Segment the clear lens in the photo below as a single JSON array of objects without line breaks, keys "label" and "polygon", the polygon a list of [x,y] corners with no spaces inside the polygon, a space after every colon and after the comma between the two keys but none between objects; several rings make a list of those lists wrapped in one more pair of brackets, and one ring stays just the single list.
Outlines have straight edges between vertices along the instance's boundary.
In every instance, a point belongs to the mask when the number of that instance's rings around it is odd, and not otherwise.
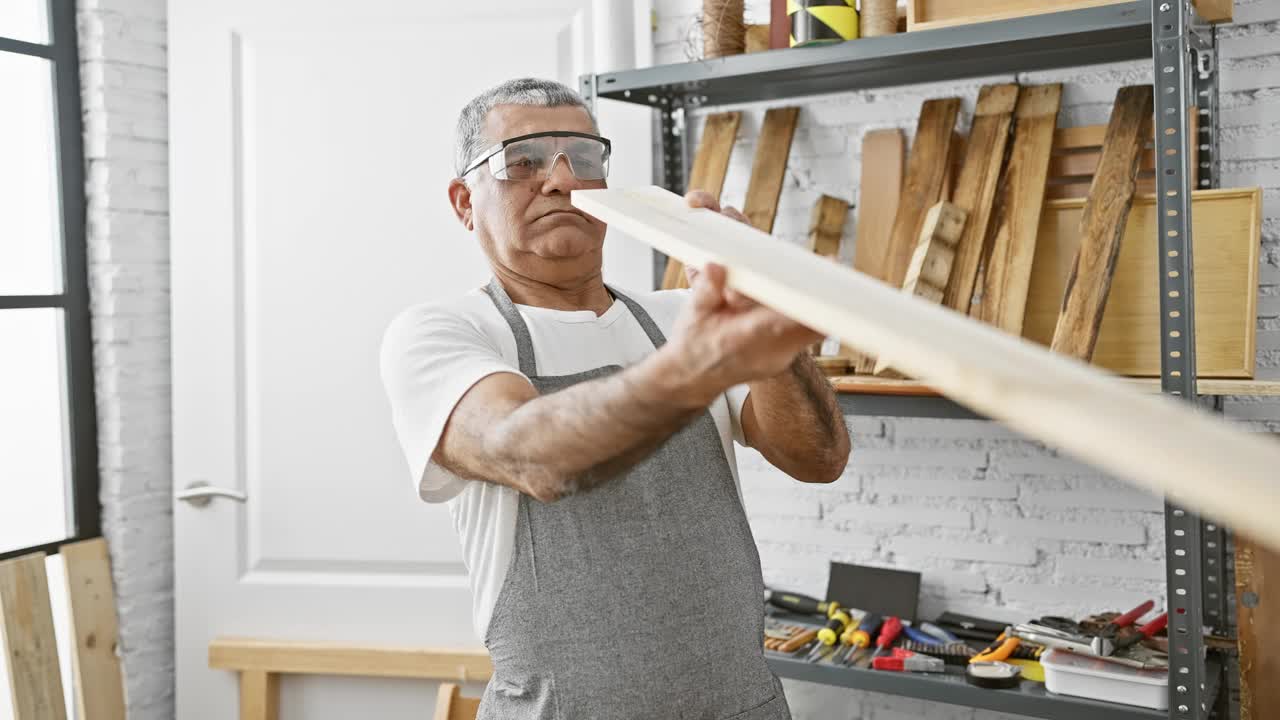
[{"label": "clear lens", "polygon": [[609,151],[605,144],[595,139],[572,136],[544,136],[519,141],[510,145],[490,159],[490,169],[495,178],[506,180],[542,180],[548,176],[555,160],[562,156],[568,163],[573,174],[581,181],[604,180],[608,175]]}]

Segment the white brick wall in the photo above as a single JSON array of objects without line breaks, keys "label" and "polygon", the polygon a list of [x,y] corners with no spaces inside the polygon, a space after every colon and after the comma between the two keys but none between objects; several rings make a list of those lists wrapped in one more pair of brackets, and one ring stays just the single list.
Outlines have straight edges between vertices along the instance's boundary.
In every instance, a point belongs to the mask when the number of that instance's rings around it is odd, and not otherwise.
[{"label": "white brick wall", "polygon": [[87,169],[88,231],[104,533],[110,545],[116,587],[127,703],[131,720],[166,720],[174,717],[173,607],[169,342],[168,199],[165,1],[161,0],[80,0],[78,18]]},{"label": "white brick wall", "polygon": [[[820,492],[792,485],[751,452],[741,458],[748,511],[757,532],[767,582],[819,595],[825,590],[828,559],[839,559],[922,571],[922,614],[946,608],[1009,620],[1025,618],[1026,612],[1071,614],[1130,607],[1149,597],[1163,604],[1163,525],[1161,501],[993,424],[985,422],[882,418],[851,418],[855,450],[844,479]],[[787,242],[804,243],[811,206],[821,192],[858,203],[859,139],[868,128],[899,126],[911,134],[922,99],[959,95],[970,113],[979,86],[994,81],[1065,82],[1062,126],[1104,123],[1119,85],[1151,81],[1150,62],[1142,61],[824,96],[804,101],[774,233]],[[1265,194],[1258,347],[1259,377],[1280,377],[1280,142],[1280,4],[1274,0],[1236,0],[1237,24],[1221,27],[1221,183],[1263,186]],[[919,718],[996,720],[997,714],[914,700],[787,683],[796,718]],[[656,0],[658,26],[655,59],[660,63],[685,61],[701,3],[696,0]],[[748,103],[723,194],[724,202],[741,207],[765,107]],[[1227,415],[1265,429],[1280,429],[1280,402],[1235,397],[1226,401]],[[768,1],[747,2],[749,21],[767,22]],[[842,256],[850,258],[857,212],[847,221]],[[777,508],[805,509],[801,516]]]}]

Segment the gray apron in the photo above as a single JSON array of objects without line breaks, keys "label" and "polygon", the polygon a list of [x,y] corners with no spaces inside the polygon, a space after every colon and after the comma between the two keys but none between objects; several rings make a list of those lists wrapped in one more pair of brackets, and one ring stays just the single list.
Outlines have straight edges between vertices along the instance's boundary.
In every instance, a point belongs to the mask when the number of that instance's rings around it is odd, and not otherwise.
[{"label": "gray apron", "polygon": [[[520,494],[513,555],[484,640],[495,667],[478,712],[480,720],[789,720],[790,714],[781,686],[763,659],[763,585],[758,555],[714,419],[706,411],[629,471],[588,491],[546,504]],[[514,332],[520,369],[543,395],[621,370],[614,365],[565,376],[538,376],[529,330],[508,295],[495,280],[485,289]],[[614,296],[625,304],[657,348],[666,340],[642,306],[611,289]]]}]

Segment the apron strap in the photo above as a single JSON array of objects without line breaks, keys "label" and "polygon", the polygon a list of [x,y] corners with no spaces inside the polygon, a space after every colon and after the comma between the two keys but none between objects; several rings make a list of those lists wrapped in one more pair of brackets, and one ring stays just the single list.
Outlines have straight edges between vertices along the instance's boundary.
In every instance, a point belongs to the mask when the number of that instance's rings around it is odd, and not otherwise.
[{"label": "apron strap", "polygon": [[[529,377],[538,376],[532,341],[528,327],[515,305],[497,279],[493,278],[484,289],[510,327],[516,342],[519,367],[520,372]],[[610,293],[625,305],[644,331],[656,349],[661,348],[666,342],[665,336],[644,308],[637,302],[610,286],[606,286]]]},{"label": "apron strap", "polygon": [[508,294],[495,277],[490,282],[484,289],[508,324],[516,341],[519,369],[521,373],[530,378],[537,376],[537,370],[533,346],[530,333],[526,324]]}]

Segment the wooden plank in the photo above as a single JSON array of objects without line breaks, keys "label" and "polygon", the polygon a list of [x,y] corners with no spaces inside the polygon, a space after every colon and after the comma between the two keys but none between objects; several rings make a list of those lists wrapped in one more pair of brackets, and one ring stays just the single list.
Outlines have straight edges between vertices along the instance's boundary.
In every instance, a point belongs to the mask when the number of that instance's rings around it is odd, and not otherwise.
[{"label": "wooden plank", "polygon": [[785,176],[789,154],[799,114],[799,107],[786,107],[767,110],[758,138],[751,175],[745,197],[743,212],[752,226],[767,233],[771,232],[776,217],[778,202]]},{"label": "wooden plank", "polygon": [[[822,257],[837,258],[849,207],[848,202],[826,195],[821,195],[812,210],[809,232],[809,244],[811,251]],[[816,356],[821,354],[821,340],[811,348],[811,353]],[[847,363],[846,359],[840,357],[841,371]]]},{"label": "wooden plank", "polygon": [[[841,393],[885,395],[941,396],[936,390],[918,380],[864,376],[844,375],[829,378],[834,390]],[[1201,395],[1230,396],[1234,395],[1280,397],[1280,381],[1224,380],[1200,379],[1196,385]],[[1135,378],[1116,378],[1121,382],[1139,392],[1154,394],[1161,392],[1159,379]]]},{"label": "wooden plank", "polygon": [[[903,292],[941,305],[952,270],[956,254],[955,248],[965,227],[966,213],[955,205],[943,201],[932,207],[927,213],[920,239],[911,261],[903,287]],[[874,374],[879,375],[890,369],[890,362],[882,355],[876,363]]]},{"label": "wooden plank", "polygon": [[1109,374],[902,292],[719,214],[688,207],[680,197],[656,187],[630,190],[603,189],[574,191],[571,200],[578,208],[638,239],[697,267],[713,262],[726,265],[728,286],[824,334],[839,337],[870,353],[892,357],[896,368],[944,392],[948,397],[1029,437],[1047,443],[1084,462],[1253,536],[1271,547],[1280,548],[1280,523],[1275,523],[1275,508],[1280,506],[1280,483],[1275,482],[1276,467],[1280,467],[1280,443],[1239,430],[1176,399],[1137,392]]},{"label": "wooden plank", "polygon": [[1194,0],[1194,5],[1197,12],[1205,21],[1213,23],[1228,23],[1233,21],[1234,0]]},{"label": "wooden plank", "polygon": [[948,150],[948,157],[946,165],[946,171],[943,176],[943,183],[938,196],[939,201],[950,201],[965,157],[968,138],[964,134],[954,130],[951,144]]},{"label": "wooden plank", "polygon": [[120,662],[116,652],[119,638],[113,585],[106,541],[98,538],[62,546],[60,552],[64,563],[70,611],[70,630],[74,639],[72,655],[78,720],[125,720],[125,710]]},{"label": "wooden plank", "polygon": [[770,49],[770,26],[767,24],[750,24],[746,26],[745,43],[745,52],[749,53],[765,51]]},{"label": "wooden plank", "polygon": [[1144,139],[1149,135],[1153,104],[1152,86],[1124,86],[1118,91],[1104,142],[1102,155],[1081,220],[1081,240],[1075,263],[1067,279],[1062,306],[1051,345],[1052,350],[1089,362],[1092,357],[1102,321],[1135,189],[1135,174]]},{"label": "wooden plank", "polygon": [[996,192],[1019,91],[1017,84],[987,85],[980,90],[966,152],[952,199],[952,203],[968,215],[963,233],[957,243],[955,263],[944,295],[943,304],[962,313],[968,313],[984,248]]},{"label": "wooden plank", "polygon": [[238,638],[217,638],[209,646],[209,664],[210,668],[243,671],[256,670],[270,673],[345,675],[466,681],[470,680],[485,681],[492,675],[492,666],[485,650],[380,647]]},{"label": "wooden plank", "polygon": [[1260,545],[1247,537],[1237,534],[1235,538],[1235,558],[1237,629],[1240,675],[1239,720],[1271,720],[1280,716],[1280,655],[1274,644],[1280,636],[1280,553]]},{"label": "wooden plank", "polygon": [[[1128,2],[1128,0],[907,0],[908,31],[928,30],[958,25],[1011,19],[1013,18]],[[1198,13],[1208,22],[1231,22],[1233,0],[1193,0]]]},{"label": "wooden plank", "polygon": [[[1194,260],[1197,366],[1201,378],[1251,378],[1254,373],[1256,357],[1256,325],[1262,201],[1259,188],[1193,191],[1192,227],[1196,241]],[[1155,377],[1160,376],[1160,324],[1156,200],[1154,196],[1139,196],[1129,214],[1109,298],[1092,362],[1119,374]],[[1084,199],[1048,201],[1042,214],[1022,336],[1047,346],[1053,338],[1067,278],[1078,250]]]},{"label": "wooden plank", "polygon": [[0,640],[5,652],[12,706],[12,720],[65,720],[66,712],[45,567],[45,553],[39,552],[0,562]]},{"label": "wooden plank", "polygon": [[[1060,128],[1055,132],[1046,190],[1046,198],[1053,199],[1087,197],[1101,154],[1101,148],[1107,125],[1097,125],[1072,128]],[[1153,194],[1155,190],[1155,155],[1153,138],[1148,141],[1139,161],[1137,192],[1141,194]],[[1193,189],[1198,185],[1199,169],[1199,141],[1190,143],[1187,153],[1189,160],[1187,169]],[[1198,111],[1193,105],[1189,115],[1192,137],[1198,138]]]},{"label": "wooden plank", "polygon": [[1061,84],[1051,84],[1022,88],[1015,112],[1014,138],[1009,160],[998,189],[992,218],[989,222],[989,254],[985,257],[981,299],[970,311],[983,321],[1014,335],[1021,334],[1023,319],[1036,243],[1036,235],[1042,207],[1049,156],[1061,98]]},{"label": "wooden plank", "polygon": [[278,674],[257,670],[240,671],[239,688],[240,720],[279,720],[279,678]]},{"label": "wooden plank", "polygon": [[[853,268],[879,280],[888,281],[889,243],[900,197],[905,153],[905,139],[900,129],[894,129],[868,131],[863,137],[861,149],[861,169],[858,200],[858,219],[856,227]],[[874,362],[846,344],[842,344],[840,354],[848,359],[857,372],[868,373],[873,370]]]},{"label": "wooden plank", "polygon": [[[687,190],[705,190],[718,199],[721,195],[742,114],[735,111],[708,115],[704,123],[699,145],[690,173]],[[689,287],[683,268],[678,260],[669,259],[665,272],[662,285],[662,289],[685,288]]]}]

